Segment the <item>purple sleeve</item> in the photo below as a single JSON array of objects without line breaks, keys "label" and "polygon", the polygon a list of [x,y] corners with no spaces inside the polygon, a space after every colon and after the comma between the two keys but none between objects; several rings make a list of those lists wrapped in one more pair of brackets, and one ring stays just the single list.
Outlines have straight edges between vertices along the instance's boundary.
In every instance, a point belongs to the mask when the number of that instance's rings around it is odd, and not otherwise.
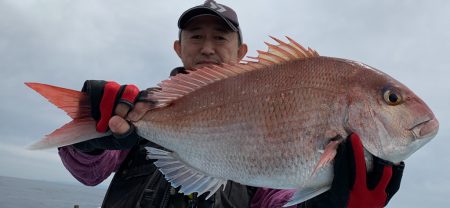
[{"label": "purple sleeve", "polygon": [[94,186],[100,183],[110,176],[110,174],[118,169],[123,161],[126,157],[129,151],[130,150],[105,150],[102,154],[96,155],[91,155],[81,152],[77,150],[71,146],[66,146],[59,149],[59,154],[63,164],[66,168],[77,180],[86,185],[90,186]]},{"label": "purple sleeve", "polygon": [[[278,207],[282,207],[290,198],[294,193],[297,190],[282,190],[276,189],[258,188],[251,201],[251,208],[261,208]],[[289,208],[293,208],[297,206],[295,205],[291,206]]]}]

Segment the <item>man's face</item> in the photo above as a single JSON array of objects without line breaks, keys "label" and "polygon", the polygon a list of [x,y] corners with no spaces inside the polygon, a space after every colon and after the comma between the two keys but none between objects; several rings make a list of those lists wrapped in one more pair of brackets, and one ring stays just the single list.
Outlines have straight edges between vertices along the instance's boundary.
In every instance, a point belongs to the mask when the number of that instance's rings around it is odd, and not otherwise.
[{"label": "man's face", "polygon": [[231,63],[236,63],[241,60],[247,51],[247,47],[244,43],[238,46],[238,33],[233,31],[229,30],[227,25],[218,17],[209,15],[193,18],[181,32],[181,40],[175,41],[174,46],[175,50],[182,61],[185,68],[190,69],[212,64]]}]

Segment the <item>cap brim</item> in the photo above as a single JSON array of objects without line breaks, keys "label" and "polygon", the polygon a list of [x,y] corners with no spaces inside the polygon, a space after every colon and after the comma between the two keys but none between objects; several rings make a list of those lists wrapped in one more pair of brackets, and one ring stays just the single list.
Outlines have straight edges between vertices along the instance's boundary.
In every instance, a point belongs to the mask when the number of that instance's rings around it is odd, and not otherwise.
[{"label": "cap brim", "polygon": [[178,22],[178,25],[179,29],[183,29],[187,24],[189,22],[194,18],[198,16],[205,15],[212,15],[217,16],[221,19],[228,25],[230,29],[236,32],[239,32],[239,27],[234,24],[227,18],[220,13],[208,7],[201,6],[197,6],[190,9],[184,12],[181,16]]}]

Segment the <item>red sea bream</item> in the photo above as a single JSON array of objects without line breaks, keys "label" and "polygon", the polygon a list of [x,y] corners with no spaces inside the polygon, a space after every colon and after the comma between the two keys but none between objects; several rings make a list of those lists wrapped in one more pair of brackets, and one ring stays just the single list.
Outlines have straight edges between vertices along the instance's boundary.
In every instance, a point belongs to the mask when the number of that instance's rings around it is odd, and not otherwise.
[{"label": "red sea bream", "polygon": [[[274,38],[278,45],[269,44],[268,52],[260,52],[256,60],[237,64],[205,67],[193,70],[188,74],[180,74],[162,82],[159,89],[150,91],[146,99],[156,102],[154,108],[139,121],[134,123],[139,135],[167,149],[168,151],[149,148],[149,158],[157,160],[155,164],[175,188],[181,186],[180,191],[187,194],[195,192],[212,194],[229,180],[252,186],[280,189],[297,189],[289,204],[295,204],[315,196],[329,189],[333,177],[332,160],[336,145],[329,145],[331,140],[338,136],[346,138],[352,131],[360,135],[369,162],[372,155],[396,163],[405,159],[437,135],[439,124],[433,113],[426,104],[407,87],[386,74],[370,66],[351,60],[321,56],[313,50],[304,48],[291,39],[286,43]],[[32,146],[36,149],[67,145],[105,135],[95,131],[95,121],[91,118],[87,96],[81,92],[35,83],[26,83],[68,113],[74,120]]]}]

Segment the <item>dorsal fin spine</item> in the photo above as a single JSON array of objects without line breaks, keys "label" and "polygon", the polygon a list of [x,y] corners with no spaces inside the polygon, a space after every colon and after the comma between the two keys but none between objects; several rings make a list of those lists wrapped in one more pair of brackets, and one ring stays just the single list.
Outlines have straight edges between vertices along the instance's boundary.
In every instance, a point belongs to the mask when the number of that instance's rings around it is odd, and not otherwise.
[{"label": "dorsal fin spine", "polygon": [[177,88],[175,89],[185,90],[189,90],[195,87],[189,85],[181,84],[176,81],[172,82],[169,82],[167,79],[164,83],[163,81],[163,86]]},{"label": "dorsal fin spine", "polygon": [[270,36],[270,37],[282,46],[289,48],[290,50],[293,54],[295,58],[300,58],[304,57],[304,53],[300,51],[299,50],[299,49],[291,44],[288,44],[272,36]]},{"label": "dorsal fin spine", "polygon": [[289,41],[291,43],[299,49],[301,50],[299,51],[306,51],[306,49],[302,46],[292,39],[290,37],[286,36],[286,37]]},{"label": "dorsal fin spine", "polygon": [[160,97],[168,96],[177,97],[182,95],[178,93],[164,92],[165,93],[157,92],[153,92],[153,95],[156,95]]},{"label": "dorsal fin spine", "polygon": [[200,77],[208,83],[211,83],[215,81],[213,78],[213,77],[208,76],[208,75],[201,71],[200,71],[196,73],[198,77],[199,76]]},{"label": "dorsal fin spine", "polygon": [[202,85],[199,85],[196,81],[191,79],[187,74],[180,74],[176,76],[180,76],[181,77],[179,78],[184,80],[184,81],[189,83],[194,86],[194,88],[200,87]]},{"label": "dorsal fin spine", "polygon": [[258,57],[258,58],[261,62],[263,64],[267,66],[273,65],[277,64],[277,62],[273,62],[275,61],[269,59],[264,56],[265,57]]},{"label": "dorsal fin spine", "polygon": [[226,75],[222,73],[219,71],[217,71],[211,68],[208,68],[209,71],[208,72],[212,74],[215,74],[219,79],[223,79],[226,78]]},{"label": "dorsal fin spine", "polygon": [[217,80],[217,77],[210,73],[211,72],[207,70],[209,69],[205,69],[203,70],[199,70],[197,73],[202,76],[206,79],[215,80]]},{"label": "dorsal fin spine", "polygon": [[259,58],[263,57],[267,60],[269,60],[276,64],[277,63],[284,62],[285,60],[277,55],[272,53],[258,50],[257,52],[259,53],[261,57]]},{"label": "dorsal fin spine", "polygon": [[225,78],[225,76],[223,74],[214,72],[212,69],[210,73],[216,76],[216,80],[220,80]]},{"label": "dorsal fin spine", "polygon": [[197,74],[199,73],[194,73],[189,77],[196,81],[202,83],[199,85],[203,86],[201,85],[205,85],[209,83],[208,81],[207,81],[202,77]]},{"label": "dorsal fin spine", "polygon": [[240,74],[244,72],[237,67],[236,66],[235,64],[228,64],[226,63],[222,65],[224,66],[224,67],[236,74]]},{"label": "dorsal fin spine", "polygon": [[178,91],[182,93],[185,93],[190,91],[188,89],[184,89],[177,86],[172,85],[166,88],[170,89],[168,90],[173,90]]},{"label": "dorsal fin spine", "polygon": [[288,50],[280,48],[280,47],[266,42],[266,45],[268,45],[270,49],[271,48],[272,48],[274,52],[275,51],[283,55],[285,55],[280,57],[284,59],[284,61],[286,61],[290,60],[295,59],[295,56],[288,51]]},{"label": "dorsal fin spine", "polygon": [[213,65],[212,67],[216,70],[222,72],[225,76],[226,78],[236,75],[235,73],[226,68],[223,68],[219,66]]},{"label": "dorsal fin spine", "polygon": [[277,38],[273,37],[274,36],[269,36],[270,38],[274,40],[279,44],[281,45],[286,44],[286,43]]},{"label": "dorsal fin spine", "polygon": [[189,92],[190,90],[190,89],[183,86],[179,85],[176,83],[164,82],[166,83],[161,83],[160,86],[162,88],[164,88],[168,90],[174,89],[174,90],[182,92]]},{"label": "dorsal fin spine", "polygon": [[174,80],[172,81],[181,85],[185,85],[187,87],[192,88],[190,89],[197,87],[199,87],[195,85],[190,83],[191,82],[187,82],[186,80],[181,79],[177,76],[173,77],[171,77],[171,80]]},{"label": "dorsal fin spine", "polygon": [[169,86],[165,87],[167,86],[161,86],[159,87],[164,88],[164,92],[175,93],[183,94],[188,93],[188,92],[181,90],[173,88]]},{"label": "dorsal fin spine", "polygon": [[207,83],[211,83],[213,80],[208,76],[204,74],[206,73],[202,73],[204,72],[199,70],[197,73],[195,73],[196,76],[203,81]]},{"label": "dorsal fin spine", "polygon": [[311,57],[318,56],[320,55],[314,50],[308,47],[308,49],[306,49],[294,40],[290,38],[287,35],[286,37],[289,41],[300,49],[300,51],[302,51],[307,57]]},{"label": "dorsal fin spine", "polygon": [[310,51],[311,55],[314,56],[319,56],[319,54],[317,53],[318,52],[313,49],[309,47],[308,46],[308,51]]}]

